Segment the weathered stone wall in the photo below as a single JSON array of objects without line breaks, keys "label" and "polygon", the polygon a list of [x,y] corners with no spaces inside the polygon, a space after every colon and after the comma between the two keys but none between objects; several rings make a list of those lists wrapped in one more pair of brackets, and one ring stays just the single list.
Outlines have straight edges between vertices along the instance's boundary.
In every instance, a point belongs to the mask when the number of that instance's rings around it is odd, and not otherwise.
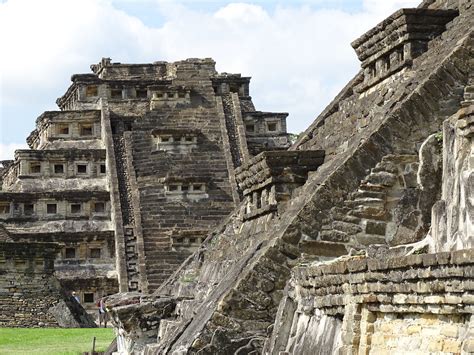
[{"label": "weathered stone wall", "polygon": [[[222,144],[220,122],[214,118],[218,115],[214,105],[195,104],[187,107],[165,108],[151,112],[135,123],[130,139],[137,184],[139,197],[145,253],[147,262],[147,277],[150,289],[153,290],[166,280],[200,242],[210,227],[225,216],[234,207]],[[193,89],[195,100],[211,102],[215,100],[210,81],[202,77],[202,82],[195,82]],[[187,143],[182,141],[187,135],[196,142],[187,148]],[[165,137],[173,137],[174,143],[159,142]],[[167,150],[169,144],[174,144],[174,150]]]},{"label": "weathered stone wall", "polygon": [[[81,111],[47,111],[38,117],[36,121],[37,128],[27,137],[27,142],[31,149],[58,149],[67,148],[98,149],[103,148],[100,139],[100,110],[91,110],[89,111],[83,110]],[[85,136],[82,128],[91,127],[90,135]]]},{"label": "weathered stone wall", "polygon": [[[44,243],[0,241],[0,325],[4,327],[84,327],[95,327],[94,323],[81,306],[71,301],[61,287],[54,274],[54,260],[59,250],[59,245],[55,243]],[[58,308],[62,311],[57,312]]]},{"label": "weathered stone wall", "polygon": [[[328,208],[343,207],[351,192],[356,192],[361,181],[367,177],[367,169],[373,169],[386,155],[418,155],[419,149],[428,136],[441,131],[443,121],[457,111],[463,98],[462,93],[468,79],[469,69],[468,59],[471,55],[470,34],[458,30],[462,28],[471,28],[472,17],[467,11],[453,21],[454,25],[442,35],[444,42],[435,39],[431,50],[414,60],[412,70],[396,80],[382,83],[380,89],[365,95],[340,96],[330,107],[342,107],[326,118],[327,113],[323,113],[295,146],[294,149],[326,149],[326,163],[319,172],[325,171],[324,175],[315,174],[308,184],[308,191],[313,191],[314,197],[324,193],[324,203],[320,197],[309,204],[309,193],[305,205],[299,213],[299,221],[303,229],[303,233],[316,240],[320,240],[321,223],[329,217]],[[341,115],[358,116],[369,106],[372,112],[365,114],[369,122],[361,128],[356,124],[343,128],[347,121]],[[332,134],[337,140],[329,144],[330,139],[322,139],[328,134]],[[432,67],[438,63],[436,70],[428,71],[426,66]],[[447,43],[455,43],[459,46],[450,47]],[[370,104],[366,100],[376,100]],[[314,134],[322,136],[311,138]],[[325,179],[325,186],[320,186]],[[379,101],[379,106],[374,102]]]},{"label": "weathered stone wall", "polygon": [[[463,12],[446,26],[446,32],[431,41],[425,52],[413,59],[412,65],[378,83],[374,87],[362,92],[354,90],[362,76],[356,77],[315,122],[291,150],[326,150],[326,161],[315,171],[310,171],[306,183],[292,191],[282,208],[254,219],[245,219],[246,208],[241,206],[209,236],[202,248],[184,263],[181,267],[155,294],[156,298],[174,296],[177,302],[176,311],[156,328],[146,326],[147,338],[131,336],[144,324],[127,320],[128,328],[118,330],[134,351],[148,354],[185,353],[260,353],[277,312],[276,306],[282,298],[284,286],[302,251],[305,263],[309,260],[326,261],[360,248],[360,233],[377,232],[371,242],[368,237],[365,245],[393,239],[395,244],[421,240],[429,226],[429,211],[439,188],[439,179],[425,180],[429,172],[439,172],[439,165],[426,169],[427,138],[436,154],[434,134],[440,132],[443,122],[459,109],[469,77],[472,54],[471,42],[473,18],[471,10]],[[300,329],[299,335],[312,334],[305,341],[323,346],[327,353],[342,346],[351,346],[353,319],[360,319],[356,306],[344,308],[344,296],[338,297],[337,287],[329,287],[327,298],[338,303],[344,311],[335,316],[321,313],[312,321],[311,332],[306,333],[307,323],[303,321],[293,329]],[[349,202],[345,215],[347,219],[360,218],[356,223],[361,230],[347,234],[347,240],[323,239],[323,232],[334,230],[334,224],[323,230],[334,207],[344,207],[345,200]],[[370,207],[374,213],[362,218],[354,215],[361,209],[357,206]],[[378,210],[391,217],[381,221],[375,218],[379,202],[384,205]],[[356,196],[359,192],[368,193],[370,188],[383,190],[376,196]],[[420,199],[421,191],[430,185],[432,198]],[[151,341],[154,328],[158,335],[158,343],[145,345]],[[295,349],[302,344],[297,336],[291,342]],[[404,236],[393,232],[403,228],[410,229]],[[258,207],[258,200],[252,195],[251,205]],[[153,298],[141,301],[144,308]],[[442,268],[445,276],[451,278],[450,273]],[[254,181],[256,191],[260,181]],[[359,191],[360,187],[369,187],[364,191]],[[294,313],[290,305],[287,313]],[[121,314],[115,314],[119,323]],[[299,347],[295,353],[303,353]]]},{"label": "weathered stone wall", "polygon": [[[430,353],[434,352],[467,353],[474,351],[473,333],[474,296],[473,249],[447,253],[410,255],[405,257],[374,259],[363,257],[345,257],[338,261],[324,265],[304,266],[295,268],[284,299],[281,303],[272,336],[266,345],[265,353],[274,354],[285,352],[292,354],[358,353],[409,352]],[[318,331],[322,326],[326,331],[335,330],[328,339],[323,332]]]},{"label": "weathered stone wall", "polygon": [[469,82],[464,91],[464,101],[458,112],[445,121],[443,129],[444,146],[443,155],[443,179],[441,199],[434,206],[432,212],[432,225],[431,236],[433,241],[432,249],[438,251],[447,251],[474,247],[474,206],[472,202],[472,198],[474,191],[474,167],[472,161],[474,152],[473,148],[474,97],[472,93],[474,89],[474,68],[471,63],[471,72]]}]

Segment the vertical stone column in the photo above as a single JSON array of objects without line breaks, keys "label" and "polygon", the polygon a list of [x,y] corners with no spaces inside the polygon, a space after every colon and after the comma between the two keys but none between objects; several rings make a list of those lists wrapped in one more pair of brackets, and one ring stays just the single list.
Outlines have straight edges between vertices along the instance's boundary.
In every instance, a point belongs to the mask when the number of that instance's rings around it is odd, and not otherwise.
[{"label": "vertical stone column", "polygon": [[119,190],[115,156],[110,119],[110,115],[107,101],[101,99],[99,103],[101,110],[101,137],[106,149],[106,162],[108,175],[107,175],[110,192],[111,206],[111,215],[115,233],[115,247],[116,267],[118,276],[119,290],[121,292],[128,292],[128,281],[125,254],[125,241],[123,225]]},{"label": "vertical stone column", "polygon": [[434,251],[450,251],[470,248],[474,248],[474,116],[474,74],[470,75],[469,83],[464,89],[464,101],[460,110],[443,123],[443,167],[442,200],[437,202],[433,208],[432,215],[432,237],[434,241]]},{"label": "vertical stone column", "polygon": [[240,202],[240,197],[238,192],[238,188],[235,177],[233,159],[232,161],[231,149],[230,145],[229,136],[226,126],[225,116],[222,99],[221,97],[216,97],[216,105],[221,131],[223,150],[225,156],[227,168],[229,173],[229,178],[232,189],[232,195],[235,206],[237,206]]},{"label": "vertical stone column", "polygon": [[247,141],[245,128],[242,117],[240,102],[239,98],[237,93],[231,93],[232,102],[234,115],[235,115],[235,120],[238,142],[239,143],[240,155],[242,158],[242,164],[246,164],[250,159],[247,145]]},{"label": "vertical stone column", "polygon": [[342,327],[342,332],[341,336],[342,340],[342,354],[347,355],[354,354],[358,354],[358,351],[361,338],[361,305],[356,303],[351,302],[350,295],[346,295],[348,303],[345,308],[345,312]]},{"label": "vertical stone column", "polygon": [[374,323],[376,319],[375,314],[367,309],[367,307],[363,307],[361,311],[360,330],[360,340],[359,345],[358,354],[368,354],[371,348],[372,335],[374,331]]},{"label": "vertical stone column", "polygon": [[470,320],[467,331],[464,338],[465,340],[463,341],[461,350],[462,350],[461,354],[470,354],[474,353],[474,315],[471,315]]}]

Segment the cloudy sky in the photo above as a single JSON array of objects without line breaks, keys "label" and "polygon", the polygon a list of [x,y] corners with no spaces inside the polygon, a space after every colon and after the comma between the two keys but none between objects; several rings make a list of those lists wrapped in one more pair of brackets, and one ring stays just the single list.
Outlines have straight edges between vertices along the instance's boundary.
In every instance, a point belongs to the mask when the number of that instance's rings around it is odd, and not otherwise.
[{"label": "cloudy sky", "polygon": [[0,160],[13,158],[13,150],[25,146],[25,138],[34,127],[34,121],[44,110],[56,110],[55,99],[62,95],[69,85],[71,74],[89,72],[89,65],[97,62],[103,57],[111,57],[113,61],[125,63],[144,63],[160,60],[173,61],[193,57],[212,57],[217,61],[217,71],[237,73],[252,77],[250,91],[258,110],[289,112],[288,124],[290,132],[298,133],[304,130],[345,84],[358,71],[359,63],[350,45],[352,41],[400,7],[416,7],[421,0],[318,0],[278,1],[260,0],[241,2],[210,0],[193,1],[135,0],[0,0]]}]

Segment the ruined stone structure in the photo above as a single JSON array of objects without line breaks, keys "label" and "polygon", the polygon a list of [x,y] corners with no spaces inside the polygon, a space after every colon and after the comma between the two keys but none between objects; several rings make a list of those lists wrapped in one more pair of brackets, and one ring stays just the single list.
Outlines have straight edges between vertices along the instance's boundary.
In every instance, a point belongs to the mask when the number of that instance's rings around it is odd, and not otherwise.
[{"label": "ruined stone structure", "polygon": [[[153,293],[144,296],[135,292],[110,296],[106,302],[111,307],[118,338],[118,352],[122,354],[311,354],[420,353],[466,354],[474,352],[474,269],[472,131],[474,96],[474,3],[470,0],[428,0],[417,8],[398,11],[354,42],[354,46],[363,68],[286,152],[260,153],[235,169],[235,182],[243,200],[224,221],[210,233],[202,245]],[[234,152],[231,159],[236,163],[240,156]]]},{"label": "ruined stone structure", "polygon": [[[33,150],[16,152],[15,160],[3,163],[0,213],[6,233],[4,249],[16,245],[19,251],[42,242],[60,242],[62,251],[54,266],[64,288],[78,288],[91,299],[121,290],[107,299],[117,336],[117,351],[121,354],[298,354],[421,353],[466,354],[474,352],[473,124],[474,120],[474,4],[472,0],[426,0],[416,9],[401,9],[352,43],[363,67],[292,146],[288,146],[284,114],[256,112],[248,94],[249,77],[216,73],[211,59],[192,59],[180,62],[131,65],[112,63],[107,58],[92,67],[93,74],[73,75],[73,84],[57,102],[62,111],[43,113],[28,141]],[[51,258],[56,244],[47,244],[29,259]],[[0,277],[1,295],[17,308],[15,296]],[[19,266],[5,262],[13,273],[23,269]],[[52,274],[51,263],[42,272]]]},{"label": "ruined stone structure", "polygon": [[54,261],[60,248],[57,243],[25,242],[13,241],[8,232],[0,226],[0,326],[29,327],[95,327],[94,321],[79,304],[72,299],[63,289],[54,274]]},{"label": "ruined stone structure", "polygon": [[86,308],[94,309],[98,298],[121,291],[153,292],[198,247],[212,228],[240,203],[243,196],[237,186],[234,170],[263,150],[281,150],[289,147],[286,125],[287,114],[256,111],[249,95],[249,78],[237,74],[217,73],[212,59],[190,59],[174,63],[130,64],[113,63],[107,58],[92,67],[92,74],[73,74],[71,87],[57,101],[60,110],[43,113],[36,121],[36,128],[27,139],[30,150],[17,150],[13,161],[4,161],[1,172],[0,221],[19,249],[43,245],[38,243],[59,243],[60,247],[54,263],[55,273],[65,291],[75,291]]}]

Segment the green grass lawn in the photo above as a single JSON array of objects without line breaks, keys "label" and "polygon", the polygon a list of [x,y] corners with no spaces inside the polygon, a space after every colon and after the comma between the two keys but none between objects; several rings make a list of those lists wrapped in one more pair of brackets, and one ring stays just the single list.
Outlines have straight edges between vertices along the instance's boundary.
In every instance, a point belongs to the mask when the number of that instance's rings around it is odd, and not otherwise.
[{"label": "green grass lawn", "polygon": [[115,337],[112,329],[108,328],[78,328],[72,329],[50,328],[0,328],[0,354],[14,354],[18,355],[39,354],[59,354],[76,355],[86,351],[91,351],[92,347],[93,337],[96,336],[96,351],[104,351],[109,345]]}]

